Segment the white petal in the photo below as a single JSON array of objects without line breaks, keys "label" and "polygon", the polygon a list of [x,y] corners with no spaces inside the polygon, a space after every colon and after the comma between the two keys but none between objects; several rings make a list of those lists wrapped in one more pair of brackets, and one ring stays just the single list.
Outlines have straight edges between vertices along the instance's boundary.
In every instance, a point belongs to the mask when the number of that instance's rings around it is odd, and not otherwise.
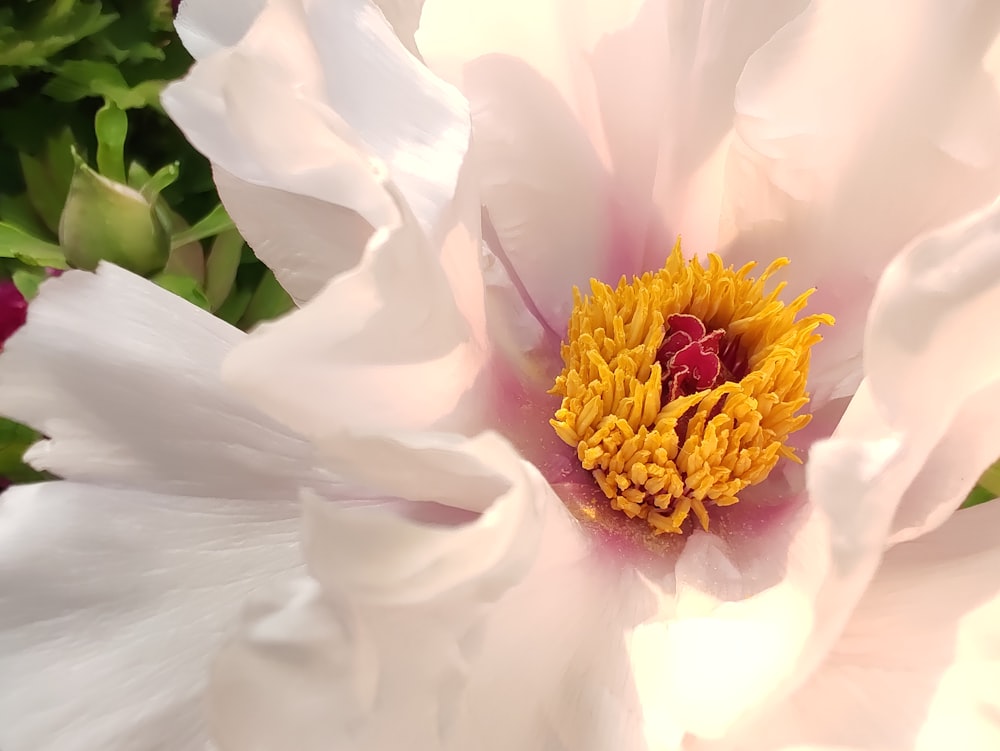
[{"label": "white petal", "polygon": [[[687,733],[706,738],[719,738],[744,717],[777,698],[808,673],[842,625],[881,557],[887,519],[842,513],[831,520],[826,509],[811,503],[801,503],[769,511],[776,516],[765,523],[739,523],[734,512],[720,535],[697,533],[686,544],[677,565],[677,620],[663,626],[658,651],[651,654],[662,667],[662,701],[675,709]],[[868,462],[867,472],[877,472],[884,457],[856,454],[844,458],[844,462]],[[854,497],[856,489],[846,476],[837,487],[839,498]],[[850,511],[842,502],[838,511]]]},{"label": "white petal", "polygon": [[0,673],[4,687],[0,694],[0,747],[11,751],[203,751],[206,742],[202,700],[209,659],[244,598],[259,585],[284,580],[299,566],[297,503],[245,501],[177,497],[62,482],[12,488],[0,498]]},{"label": "white petal", "polygon": [[171,494],[250,498],[296,498],[300,485],[328,486],[327,476],[316,469],[310,446],[237,398],[219,380],[220,363],[235,343],[245,338],[245,334],[150,282],[114,266],[102,265],[96,274],[73,270],[46,282],[31,307],[27,324],[7,342],[0,363],[0,412],[31,425],[50,438],[29,450],[30,463],[70,479]]},{"label": "white petal", "polygon": [[989,343],[995,340],[995,323],[1000,317],[1000,202],[914,244],[892,262],[881,280],[872,307],[865,345],[866,370],[881,413],[889,427],[925,445],[921,474],[915,479],[894,519],[895,540],[912,538],[941,523],[958,507],[981,473],[1000,455],[1000,353]]},{"label": "white petal", "polygon": [[375,0],[375,3],[389,22],[402,43],[414,54],[418,54],[414,37],[420,22],[421,13],[424,0]]},{"label": "white petal", "polygon": [[785,276],[794,292],[818,286],[810,306],[836,315],[838,323],[815,352],[812,371],[814,389],[850,394],[861,378],[860,348],[865,315],[879,276],[891,258],[915,237],[983,205],[1000,192],[1000,86],[984,69],[987,52],[1000,31],[1000,12],[995,4],[897,0],[875,4],[853,1],[821,0],[781,31],[749,61],[739,83],[736,100],[738,136],[728,158],[723,215],[735,240],[726,257],[737,264],[788,255],[793,261]]},{"label": "white petal", "polygon": [[280,283],[298,304],[310,300],[331,278],[355,265],[373,231],[373,227],[356,212],[345,207],[286,191],[246,182],[217,166],[212,171],[221,201],[232,215],[238,217],[239,230],[258,257],[274,271]]},{"label": "white petal", "polygon": [[[609,142],[616,145],[616,167],[621,173],[643,175],[642,190],[651,178],[655,180],[652,193],[657,215],[650,218],[643,270],[661,267],[676,236],[682,235],[688,252],[702,255],[717,250],[720,211],[735,117],[734,102],[737,83],[750,57],[808,5],[804,0],[781,0],[765,3],[663,1],[647,2],[635,26],[605,42],[603,65],[622,72],[602,83],[602,111]],[[637,142],[634,121],[652,121],[656,127],[646,128],[647,143]],[[651,59],[664,61],[658,66],[644,62]],[[622,78],[630,84],[622,88]]]},{"label": "white petal", "polygon": [[489,408],[479,391],[485,352],[479,328],[452,291],[467,295],[483,287],[477,269],[460,268],[446,255],[475,262],[478,242],[460,224],[443,250],[433,249],[412,217],[405,217],[403,225],[377,232],[358,267],[334,279],[321,294],[300,310],[279,321],[261,326],[227,360],[223,376],[264,411],[312,439],[340,434],[346,428],[394,432],[446,427],[472,433]]},{"label": "white petal", "polygon": [[[957,508],[982,471],[1000,455],[1000,366],[995,350],[982,344],[991,340],[993,323],[1000,315],[1000,205],[996,205],[912,245],[886,270],[873,304],[865,352],[869,378],[859,389],[831,439],[813,445],[807,464],[808,501],[796,516],[741,535],[694,535],[678,562],[679,622],[667,634],[676,651],[677,683],[672,700],[694,734],[716,738],[753,706],[778,698],[809,672],[833,642],[871,578],[887,543],[914,537],[941,523]],[[706,657],[683,648],[699,635],[715,645]],[[689,621],[683,602],[686,589],[694,590],[699,619]],[[734,573],[727,579],[712,575],[725,567]]]},{"label": "white petal", "polygon": [[[606,666],[623,656],[620,614],[607,608],[609,590],[598,569],[586,568],[584,539],[538,474],[494,434],[467,441],[428,437],[413,445],[387,438],[359,439],[368,458],[354,465],[371,475],[379,492],[404,495],[412,502],[402,505],[309,505],[306,555],[313,581],[248,611],[240,639],[224,651],[216,670],[210,706],[220,749],[330,749],[478,749],[607,748],[613,728],[622,747],[639,748],[630,741],[642,725],[620,726],[629,692],[603,681]],[[434,508],[455,503],[482,511],[467,519],[427,521]],[[616,634],[596,651],[588,636],[597,631]],[[376,457],[401,471],[380,472]],[[638,603],[621,600],[629,618]],[[601,629],[597,621],[614,621],[613,629]],[[613,718],[614,728],[600,726],[603,717]]]},{"label": "white petal", "polygon": [[[614,249],[613,220],[617,208],[611,177],[581,115],[592,102],[591,74],[583,68],[605,21],[623,23],[635,14],[634,2],[607,14],[613,18],[589,18],[592,3],[571,14],[560,2],[466,3],[449,0],[426,1],[416,42],[431,68],[459,87],[470,100],[475,136],[473,144],[477,174],[490,215],[504,252],[546,324],[557,331],[563,330],[572,301],[572,284],[584,285],[591,276],[604,278],[625,268],[612,254],[635,257],[637,250],[624,242]],[[572,14],[581,28],[578,37],[567,22]]]},{"label": "white petal", "polygon": [[784,705],[741,729],[727,748],[756,751],[796,748],[837,751],[881,751],[888,748],[933,751],[954,746],[971,751],[989,751],[1000,746],[1000,653],[996,624],[1000,614],[1000,587],[992,574],[1000,563],[1000,547],[995,536],[1000,519],[1000,505],[990,504],[959,512],[935,533],[891,550],[839,640],[820,669]]},{"label": "white petal", "polygon": [[190,54],[197,59],[206,57],[222,48],[235,45],[250,27],[254,19],[266,4],[267,0],[182,0],[173,24],[184,45]]},{"label": "white petal", "polygon": [[[690,728],[699,735],[719,736],[726,716],[736,718],[738,709],[765,699],[769,688],[777,699],[812,668],[833,643],[874,572],[885,544],[917,535],[941,523],[961,502],[977,477],[1000,453],[1000,414],[993,406],[1000,391],[1000,364],[993,349],[981,343],[990,340],[992,323],[1000,313],[1000,258],[996,237],[1000,224],[1000,204],[912,245],[889,267],[875,296],[865,354],[870,380],[864,381],[832,437],[813,446],[807,466],[809,498],[803,527],[785,525],[802,551],[778,562],[777,583],[747,601],[725,604],[712,615],[731,610],[733,622],[716,636],[712,660],[680,670],[677,702],[693,705],[682,715],[698,720],[698,694],[691,691],[686,675],[697,675],[706,688],[739,670],[750,676],[742,685],[727,677],[725,712],[707,712]],[[759,643],[741,632],[763,624],[759,635],[776,640]],[[771,605],[754,615],[753,603],[771,599]],[[739,561],[732,567],[746,580],[747,567]],[[766,537],[752,549],[763,557]],[[778,599],[783,591],[798,607]],[[675,631],[696,627],[683,620]]]},{"label": "white petal", "polygon": [[706,252],[713,249],[718,217],[720,167],[713,163],[714,177],[704,178],[698,173],[727,137],[732,125],[732,92],[746,58],[800,8],[800,0],[757,5],[660,1],[606,3],[557,0],[470,3],[459,0],[426,0],[416,41],[431,68],[457,85],[470,100],[475,134],[473,146],[486,204],[504,250],[549,327],[561,332],[571,303],[572,284],[584,286],[590,277],[613,280],[623,273],[637,273],[662,264],[677,232],[683,232]]},{"label": "white petal", "polygon": [[[237,226],[247,225],[250,242],[299,300],[317,288],[298,288],[294,279],[303,275],[296,265],[298,258],[346,253],[346,257],[311,263],[310,267],[337,272],[356,260],[360,250],[341,239],[333,248],[316,241],[315,233],[288,231],[294,224],[312,221],[317,212],[314,199],[351,210],[375,228],[396,223],[393,201],[381,187],[381,177],[386,171],[398,186],[426,232],[433,234],[449,223],[448,211],[470,136],[466,101],[452,88],[435,78],[402,46],[377,8],[365,0],[331,3],[272,0],[237,45],[200,61],[185,80],[164,91],[164,105],[192,142],[220,168],[248,184],[224,197]],[[292,193],[281,201],[287,216],[277,220],[282,231],[274,238],[261,226],[260,215],[269,193],[253,191],[253,185]],[[335,228],[344,222],[350,237],[357,235],[358,220],[349,213],[331,210],[325,218]]]}]

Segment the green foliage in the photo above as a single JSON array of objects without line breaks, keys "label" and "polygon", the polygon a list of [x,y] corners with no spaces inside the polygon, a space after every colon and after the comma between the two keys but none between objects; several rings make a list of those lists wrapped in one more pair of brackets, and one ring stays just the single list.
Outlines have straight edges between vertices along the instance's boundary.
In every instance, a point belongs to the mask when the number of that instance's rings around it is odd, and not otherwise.
[{"label": "green foliage", "polygon": [[34,470],[23,463],[22,458],[25,451],[41,437],[38,433],[27,427],[4,418],[0,418],[0,476],[13,483],[38,481],[45,478],[44,474]]},{"label": "green foliage", "polygon": [[208,310],[209,304],[204,291],[195,279],[181,274],[161,273],[151,278],[155,283],[203,309]]},{"label": "green foliage", "polygon": [[1000,497],[1000,460],[986,470],[966,499],[962,504],[962,508],[968,508]]},{"label": "green foliage", "polygon": [[14,0],[13,5],[0,9],[0,69],[11,86],[16,85],[18,74],[35,67],[45,67],[68,48],[107,28],[117,20],[117,13],[105,12],[101,2],[80,0],[59,0],[49,3],[21,0]]},{"label": "green foliage", "polygon": [[[51,269],[64,269],[75,264],[90,268],[100,260],[110,260],[150,276],[155,283],[232,324],[246,328],[290,309],[292,303],[270,273],[251,253],[219,201],[208,162],[197,153],[163,111],[158,97],[167,83],[184,75],[192,62],[175,34],[170,0],[8,0],[0,4],[0,279],[11,279],[24,297],[31,300]],[[21,454],[40,436],[30,429],[0,418],[0,477],[23,483],[44,477],[21,463]],[[163,234],[163,258],[150,250],[150,227]]]},{"label": "green foliage", "polygon": [[50,243],[31,235],[11,224],[0,221],[0,258],[12,258],[27,266],[59,268],[63,269],[67,267],[65,257],[59,245]]},{"label": "green foliage", "polygon": [[[54,239],[72,168],[68,147],[73,144],[90,164],[96,161],[101,174],[124,183],[123,171],[131,161],[154,168],[176,161],[183,165],[180,181],[166,194],[176,210],[191,221],[209,212],[218,202],[208,165],[161,110],[159,95],[166,83],[183,75],[192,63],[172,28],[170,0],[14,0],[0,10],[0,195],[30,194],[33,211],[49,230],[46,239]],[[116,164],[108,161],[109,149],[123,155]],[[141,137],[125,138],[129,123]]]}]

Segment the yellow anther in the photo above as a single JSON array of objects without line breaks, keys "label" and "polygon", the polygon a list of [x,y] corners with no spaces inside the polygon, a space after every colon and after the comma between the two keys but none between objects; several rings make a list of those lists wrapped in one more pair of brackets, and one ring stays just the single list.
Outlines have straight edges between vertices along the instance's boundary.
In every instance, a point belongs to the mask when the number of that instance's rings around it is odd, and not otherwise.
[{"label": "yellow anther", "polygon": [[[813,290],[802,293],[786,306],[779,298],[784,282],[765,292],[767,280],[789,262],[783,258],[773,261],[759,277],[749,277],[753,263],[734,270],[713,253],[705,264],[684,260],[678,240],[663,269],[628,281],[623,277],[615,288],[591,279],[591,296],[585,297],[576,288],[567,341],[561,349],[565,367],[550,392],[562,396],[562,405],[550,422],[560,438],[575,448],[582,466],[590,472],[613,509],[646,520],[654,534],[681,533],[692,514],[702,528],[709,529],[710,509],[736,504],[740,490],[764,480],[781,458],[800,461],[786,442],[790,434],[809,423],[810,414],[797,414],[810,400],[805,391],[811,347],[821,340],[817,327],[834,324],[831,316],[819,313],[796,320]],[[729,381],[667,401],[664,362],[657,358],[667,332],[666,320],[677,314],[696,317],[709,332],[722,330],[725,346],[739,353],[743,367]]]}]

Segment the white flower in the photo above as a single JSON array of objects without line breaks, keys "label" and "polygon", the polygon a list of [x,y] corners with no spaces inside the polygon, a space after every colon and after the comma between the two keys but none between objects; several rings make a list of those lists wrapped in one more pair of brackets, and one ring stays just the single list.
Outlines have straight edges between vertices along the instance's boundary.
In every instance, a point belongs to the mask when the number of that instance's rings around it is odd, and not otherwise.
[{"label": "white flower", "polygon": [[[354,494],[329,485],[307,448],[273,424],[260,427],[291,460],[273,499],[303,489],[307,574],[248,608],[239,635],[218,657],[209,694],[209,722],[218,749],[557,749],[996,748],[998,586],[987,574],[1000,556],[989,532],[1000,511],[995,503],[950,516],[981,470],[1000,454],[997,357],[987,344],[1000,303],[997,205],[915,239],[992,201],[1000,186],[996,141],[997,94],[987,53],[998,23],[991,10],[933,4],[775,3],[715,4],[426,1],[415,38],[417,4],[382,4],[400,42],[373,7],[359,0],[213,4],[189,1],[182,9],[188,43],[203,57],[187,82],[167,93],[167,108],[214,162],[227,209],[304,308],[239,345],[223,366],[227,379],[290,430],[306,436]],[[677,232],[691,251],[718,251],[734,262],[790,256],[789,292],[820,286],[809,307],[838,315],[811,367],[813,424],[798,435],[807,471],[783,465],[703,530],[672,537],[655,559],[606,546],[562,504],[583,486],[547,422],[556,406],[545,394],[562,365],[556,358],[576,283],[659,268]],[[11,547],[0,590],[8,642],[33,659],[0,669],[36,693],[0,708],[0,747],[9,748],[198,748],[196,721],[177,714],[174,727],[146,723],[195,693],[208,642],[183,641],[195,658],[172,666],[141,620],[114,645],[89,613],[109,602],[132,624],[143,600],[127,575],[107,576],[112,592],[36,592],[53,564]],[[180,411],[95,410],[89,390],[137,383],[127,373],[89,383],[56,405],[30,379],[51,371],[71,377],[93,349],[84,347],[60,370],[27,363],[18,378],[38,405],[33,422],[60,444],[59,427],[85,448],[110,414],[113,438],[137,441],[153,419],[177,420]],[[173,493],[185,466],[148,460],[133,472],[76,478]],[[259,485],[268,465],[256,452],[237,474],[211,472],[183,494],[228,496]],[[0,359],[0,381],[21,348],[57,353],[75,340],[46,336],[39,312]],[[214,638],[231,608],[213,609],[212,604],[177,596],[189,610],[160,624],[197,623],[195,612],[213,613],[204,634]],[[46,518],[18,533],[17,518],[1,532],[28,545],[45,545]],[[66,548],[113,559],[71,528]],[[480,258],[480,200],[497,235]],[[471,149],[465,100],[404,51],[409,47],[471,102]],[[125,331],[121,354],[106,345],[96,363],[131,363]],[[178,537],[178,568],[207,576]],[[206,434],[192,430],[232,451],[243,439],[225,432]],[[50,675],[79,675],[93,690],[84,693]],[[182,357],[153,372],[192,372]],[[211,369],[234,342],[204,354]],[[162,673],[174,680],[159,693],[148,686]],[[15,391],[4,389],[1,406],[14,414]],[[73,485],[17,493],[77,493]],[[228,491],[196,492],[223,477]],[[207,377],[205,395],[225,393]],[[30,711],[54,705],[63,716]]]},{"label": "white flower", "polygon": [[[342,477],[394,501],[385,507],[307,503],[305,552],[311,580],[249,612],[241,639],[222,655],[210,700],[220,748],[628,749],[693,748],[940,748],[947,741],[986,750],[998,745],[996,648],[988,634],[998,615],[997,584],[978,573],[1000,554],[978,528],[1000,514],[993,506],[964,512],[937,531],[1000,449],[995,398],[1000,369],[988,343],[1000,301],[999,206],[918,238],[992,201],[1000,190],[995,10],[933,3],[605,3],[425,1],[414,42],[392,38],[373,5],[355,2],[272,2],[202,59],[187,82],[168,93],[168,108],[193,140],[220,168],[227,208],[305,307],[252,337],[226,362],[226,375],[270,415],[315,440]],[[557,405],[548,396],[576,284],[658,269],[678,233],[689,251],[716,252],[737,265],[788,256],[788,299],[816,286],[809,308],[837,316],[809,371],[813,425],[791,441],[809,456],[804,474],[786,461],[704,530],[673,537],[653,561],[602,541],[603,527],[570,518],[586,487],[547,423]],[[378,229],[356,269],[338,276],[352,254],[315,242],[344,218],[316,199],[350,207]],[[331,143],[358,143],[379,167],[349,199],[325,193],[354,168]],[[424,62],[469,98],[473,129],[469,157],[456,169],[462,108],[404,48],[415,46]],[[490,252],[476,265],[480,199]],[[403,220],[379,217],[392,197]],[[309,257],[309,279],[295,273]]]}]

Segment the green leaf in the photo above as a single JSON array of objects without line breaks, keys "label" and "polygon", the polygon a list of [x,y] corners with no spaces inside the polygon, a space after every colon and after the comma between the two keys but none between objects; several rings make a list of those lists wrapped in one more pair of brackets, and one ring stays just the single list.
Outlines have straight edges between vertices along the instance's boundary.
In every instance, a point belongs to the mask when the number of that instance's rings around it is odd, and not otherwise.
[{"label": "green leaf", "polygon": [[963,508],[974,506],[1000,497],[1000,460],[985,471],[962,505]]},{"label": "green leaf", "polygon": [[980,479],[977,484],[991,493],[995,496],[1000,496],[1000,462],[997,462],[987,469]]},{"label": "green leaf", "polygon": [[74,101],[88,97],[96,96],[103,97],[122,109],[149,107],[159,107],[159,94],[167,82],[162,80],[145,80],[131,87],[116,65],[108,62],[88,60],[69,60],[54,67],[55,76],[42,88],[42,93],[60,101]]},{"label": "green leaf", "polygon": [[25,79],[24,83],[7,96],[0,122],[0,146],[24,152],[47,162],[51,151],[58,143],[63,152],[60,162],[65,162],[66,138],[71,144],[76,133],[85,134],[88,138],[92,132],[93,111],[84,112],[81,107],[49,99],[40,95],[40,88],[46,77],[36,75]]},{"label": "green leaf", "polygon": [[997,498],[996,494],[982,487],[977,485],[969,494],[960,508],[969,508],[993,500]]},{"label": "green leaf", "polygon": [[95,115],[95,132],[97,139],[97,166],[100,173],[116,182],[125,183],[127,179],[124,155],[124,150],[128,127],[128,115],[109,100],[104,105]]},{"label": "green leaf", "polygon": [[102,33],[87,40],[88,56],[93,58],[104,57],[112,59],[119,63],[127,61],[131,62],[148,59],[162,60],[164,55],[159,39],[172,29],[172,15],[168,0],[104,0],[105,8],[119,10],[119,17]]},{"label": "green leaf", "polygon": [[48,229],[54,233],[58,231],[59,218],[69,189],[62,191],[45,163],[41,160],[22,152],[19,156],[22,171],[27,189],[27,194],[33,208],[42,219]]},{"label": "green leaf", "polygon": [[267,270],[252,297],[246,311],[240,321],[240,327],[247,330],[261,322],[271,320],[284,314],[294,307],[294,303],[288,294],[279,284],[271,271]]},{"label": "green leaf", "polygon": [[4,477],[14,483],[30,482],[45,479],[46,475],[31,468],[24,464],[22,458],[24,453],[30,446],[41,438],[39,434],[28,427],[4,418],[0,418],[0,476]]},{"label": "green leaf", "polygon": [[204,292],[195,280],[189,277],[177,274],[161,273],[151,278],[155,283],[203,309],[208,310],[209,304]]},{"label": "green leaf", "polygon": [[31,14],[20,13],[16,20],[10,8],[0,19],[0,66],[23,67],[44,67],[52,57],[67,47],[107,27],[117,18],[117,14],[102,14],[102,5],[100,1],[90,2],[83,0],[55,0],[48,8]]},{"label": "green leaf", "polygon": [[5,194],[0,194],[0,220],[5,222],[22,230],[28,234],[43,237],[49,234],[48,230],[42,223],[32,206],[26,194],[15,195]]},{"label": "green leaf", "polygon": [[27,265],[32,266],[66,269],[67,265],[65,257],[60,246],[44,241],[25,232],[19,228],[4,222],[0,222],[0,258],[13,258]]},{"label": "green leaf", "polygon": [[242,237],[236,229],[231,229],[216,236],[206,260],[206,274],[205,291],[212,311],[217,310],[226,300],[229,296],[234,284],[242,253],[244,242]]},{"label": "green leaf", "polygon": [[171,239],[171,247],[175,248],[191,242],[200,240],[220,234],[235,227],[234,223],[220,203],[208,214],[191,227],[174,235]]},{"label": "green leaf", "polygon": [[213,313],[222,320],[234,326],[238,325],[239,321],[243,316],[253,296],[253,289],[246,287],[234,287],[226,299]]},{"label": "green leaf", "polygon": [[72,152],[74,145],[73,135],[68,128],[64,128],[45,139],[42,156],[33,156],[23,152],[18,154],[28,198],[34,210],[53,234],[57,233],[62,210],[67,197],[75,166],[73,161]]},{"label": "green leaf", "polygon": [[24,267],[13,271],[11,278],[15,286],[25,299],[30,300],[35,297],[42,282],[46,279],[48,275],[44,269],[39,267]]},{"label": "green leaf", "polygon": [[75,169],[75,162],[73,156],[73,150],[76,144],[72,131],[69,127],[64,127],[50,135],[46,140],[44,151],[48,170],[51,176],[52,181],[60,195],[65,196],[68,191]]}]

